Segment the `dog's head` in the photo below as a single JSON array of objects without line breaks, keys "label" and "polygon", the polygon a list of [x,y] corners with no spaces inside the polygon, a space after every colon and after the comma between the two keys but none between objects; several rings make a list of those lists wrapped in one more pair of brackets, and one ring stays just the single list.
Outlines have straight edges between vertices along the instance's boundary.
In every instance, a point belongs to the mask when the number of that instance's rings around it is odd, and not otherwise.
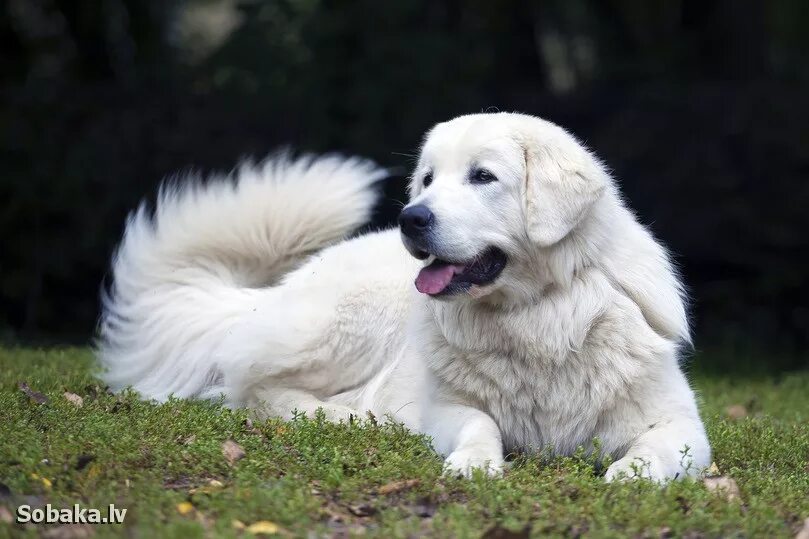
[{"label": "dog's head", "polygon": [[570,134],[555,124],[528,115],[496,113],[463,116],[435,126],[426,136],[410,185],[410,202],[401,212],[399,222],[404,244],[412,255],[427,262],[415,281],[418,291],[436,297],[482,297],[504,287],[524,287],[529,265],[536,262],[536,254],[561,242],[577,228],[604,191],[609,179],[601,164]]}]

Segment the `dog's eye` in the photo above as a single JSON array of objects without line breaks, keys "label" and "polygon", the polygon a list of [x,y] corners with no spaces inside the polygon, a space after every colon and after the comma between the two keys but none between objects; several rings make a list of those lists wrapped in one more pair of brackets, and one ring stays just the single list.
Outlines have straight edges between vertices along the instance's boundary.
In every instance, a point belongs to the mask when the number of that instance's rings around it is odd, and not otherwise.
[{"label": "dog's eye", "polygon": [[423,178],[422,183],[423,181],[423,185],[425,188],[427,187],[432,183],[433,179],[433,174],[429,171]]},{"label": "dog's eye", "polygon": [[474,169],[470,175],[470,183],[477,184],[483,184],[492,182],[497,181],[497,177],[489,171],[485,169]]}]

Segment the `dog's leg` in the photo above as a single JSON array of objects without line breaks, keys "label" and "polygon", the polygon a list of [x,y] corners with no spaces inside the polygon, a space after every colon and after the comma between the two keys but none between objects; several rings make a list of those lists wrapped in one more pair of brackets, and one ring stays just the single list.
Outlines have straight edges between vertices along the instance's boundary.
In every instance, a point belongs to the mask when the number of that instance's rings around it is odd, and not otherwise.
[{"label": "dog's leg", "polygon": [[250,406],[260,418],[279,417],[289,421],[297,414],[304,413],[310,418],[314,418],[318,410],[322,410],[328,422],[349,421],[351,417],[360,418],[358,411],[350,407],[323,401],[316,396],[304,390],[290,388],[268,387],[255,392],[254,401]]},{"label": "dog's leg", "polygon": [[429,412],[431,417],[426,419],[428,433],[432,436],[435,447],[439,452],[447,456],[445,462],[448,471],[470,476],[474,469],[482,469],[488,474],[499,474],[502,470],[504,462],[500,430],[492,418],[484,412],[469,406],[454,404],[436,404],[435,408]]},{"label": "dog's leg", "polygon": [[625,479],[646,478],[656,481],[664,481],[699,475],[710,462],[710,449],[703,427],[699,418],[684,416],[660,421],[648,426],[648,430],[639,435],[632,444],[624,457],[611,464],[607,470],[605,480],[610,481]]},{"label": "dog's leg", "polygon": [[352,326],[352,320],[340,314],[340,295],[324,287],[298,288],[282,285],[262,290],[252,306],[235,322],[219,345],[220,369],[223,374],[222,382],[232,403],[254,409],[259,417],[279,417],[289,420],[297,413],[304,413],[311,418],[322,408],[327,420],[335,422],[361,416],[348,402],[331,398],[343,387],[352,387],[362,382],[362,372],[377,355],[370,358],[358,357],[355,351],[369,349],[367,338]]}]

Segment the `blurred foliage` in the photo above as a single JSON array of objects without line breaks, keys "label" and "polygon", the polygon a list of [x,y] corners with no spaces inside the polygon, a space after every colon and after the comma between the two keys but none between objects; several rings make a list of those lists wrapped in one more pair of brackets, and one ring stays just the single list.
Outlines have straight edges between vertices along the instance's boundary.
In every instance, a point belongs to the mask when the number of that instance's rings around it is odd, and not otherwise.
[{"label": "blurred foliage", "polygon": [[[698,346],[734,343],[789,352],[804,348],[809,342],[809,254],[809,202],[809,4],[799,0],[673,0],[657,4],[638,0],[460,1],[401,0],[397,2],[313,0],[6,0],[0,7],[0,335],[9,341],[50,338],[85,341],[92,335],[98,287],[128,211],[166,175],[189,170],[229,170],[242,155],[262,155],[281,143],[313,151],[337,150],[368,155],[406,175],[425,129],[456,114],[497,108],[537,114],[569,127],[612,166],[632,206],[676,254],[693,295]],[[404,194],[403,182],[392,179],[377,223],[390,223]]]}]

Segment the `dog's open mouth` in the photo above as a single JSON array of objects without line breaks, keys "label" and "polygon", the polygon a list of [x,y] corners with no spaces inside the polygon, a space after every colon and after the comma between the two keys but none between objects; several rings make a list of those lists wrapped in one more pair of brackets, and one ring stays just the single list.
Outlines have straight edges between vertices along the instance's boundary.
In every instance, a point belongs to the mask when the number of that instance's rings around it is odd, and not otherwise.
[{"label": "dog's open mouth", "polygon": [[467,290],[474,285],[483,286],[491,283],[498,277],[505,267],[507,262],[507,257],[505,253],[496,247],[490,247],[470,262],[464,263],[449,262],[437,258],[419,272],[415,282],[417,290],[422,293],[434,296],[453,294]]}]

